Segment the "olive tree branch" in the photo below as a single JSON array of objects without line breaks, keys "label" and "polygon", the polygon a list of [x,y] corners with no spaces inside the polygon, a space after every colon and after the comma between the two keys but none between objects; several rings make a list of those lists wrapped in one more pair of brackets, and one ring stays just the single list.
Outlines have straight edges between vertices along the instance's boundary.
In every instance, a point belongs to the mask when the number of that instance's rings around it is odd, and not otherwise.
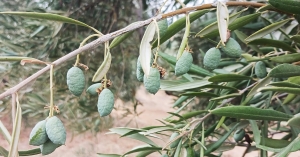
[{"label": "olive tree branch", "polygon": [[[205,4],[203,5],[191,7],[187,7],[168,13],[160,15],[158,15],[152,18],[142,21],[136,22],[124,28],[108,34],[104,35],[93,41],[77,49],[58,59],[35,73],[24,80],[20,82],[20,83],[0,94],[0,100],[18,91],[23,87],[37,78],[46,72],[50,70],[51,64],[52,66],[57,67],[61,64],[81,53],[86,52],[97,47],[101,44],[112,39],[121,35],[127,32],[135,30],[151,23],[154,18],[157,22],[158,21],[165,18],[180,14],[184,14],[189,11],[203,10],[204,9],[215,8],[215,4]],[[256,8],[264,6],[266,4],[261,3],[251,2],[227,2],[226,5],[231,6],[242,6],[247,7],[251,6]]]}]

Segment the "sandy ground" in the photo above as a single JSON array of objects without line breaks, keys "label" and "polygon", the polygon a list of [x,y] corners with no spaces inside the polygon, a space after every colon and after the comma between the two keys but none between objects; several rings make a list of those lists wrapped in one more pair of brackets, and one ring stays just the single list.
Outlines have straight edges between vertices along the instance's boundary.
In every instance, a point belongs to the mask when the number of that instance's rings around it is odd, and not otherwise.
[{"label": "sandy ground", "polygon": [[[95,157],[98,155],[95,153],[112,153],[121,154],[137,146],[144,144],[144,143],[128,138],[122,138],[118,135],[112,134],[105,134],[109,131],[107,130],[94,135],[90,132],[88,132],[72,137],[72,133],[68,132],[67,137],[66,145],[62,146],[55,150],[55,152],[47,156],[50,157],[65,157],[69,156],[76,157]],[[145,111],[137,117],[131,116],[125,117],[127,118],[122,118],[121,114],[123,114],[118,111],[114,110],[112,114],[114,118],[114,127],[121,127],[125,125],[129,120],[133,118],[133,122],[128,126],[137,127],[135,126],[142,127],[153,125],[158,125],[162,124],[155,119],[163,119],[169,115],[166,113],[174,110],[171,108],[174,97],[167,95],[162,91],[160,91],[155,95],[148,94],[142,86],[138,91],[136,95],[136,99],[141,102],[144,106],[138,106],[138,112]],[[28,139],[31,128],[23,128],[21,131],[21,137],[19,143],[19,150],[24,150],[36,148],[36,147],[28,145]],[[241,157],[245,149],[246,148],[240,147],[235,147],[235,149],[228,151],[223,154],[224,157]],[[8,144],[0,134],[0,145],[7,149],[8,149]],[[168,137],[164,137],[164,140],[153,139],[156,143],[164,145],[168,138]],[[7,118],[2,117],[1,120],[7,126],[9,126],[11,121]],[[258,156],[258,152],[253,152],[249,154],[248,153],[247,157],[253,157]],[[300,157],[300,152],[296,152],[289,156]],[[118,100],[114,106],[121,106],[122,102]],[[156,154],[152,154],[148,157],[157,157],[161,156],[157,153]],[[35,157],[38,157],[42,155],[35,155]]]}]

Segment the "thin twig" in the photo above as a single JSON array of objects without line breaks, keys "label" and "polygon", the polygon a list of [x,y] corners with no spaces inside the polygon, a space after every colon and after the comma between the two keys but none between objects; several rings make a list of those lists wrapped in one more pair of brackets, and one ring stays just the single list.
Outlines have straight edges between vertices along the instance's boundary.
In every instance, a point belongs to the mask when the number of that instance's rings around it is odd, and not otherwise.
[{"label": "thin twig", "polygon": [[16,93],[12,93],[11,95],[12,97],[11,101],[12,111],[12,121],[16,120],[15,119],[16,111]]}]

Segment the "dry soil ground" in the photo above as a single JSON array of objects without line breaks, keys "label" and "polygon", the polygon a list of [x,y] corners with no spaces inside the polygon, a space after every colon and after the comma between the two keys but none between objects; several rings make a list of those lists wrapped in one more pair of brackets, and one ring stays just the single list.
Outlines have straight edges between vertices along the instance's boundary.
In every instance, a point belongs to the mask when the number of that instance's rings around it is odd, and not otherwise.
[{"label": "dry soil ground", "polygon": [[[70,131],[68,134],[66,145],[60,147],[53,153],[47,156],[52,157],[97,157],[96,153],[102,152],[103,153],[119,153],[121,154],[131,149],[144,143],[127,138],[120,138],[119,135],[109,134],[105,134],[109,131],[107,129],[106,131],[99,133],[95,136],[88,132],[72,137]],[[135,121],[130,124],[133,126],[137,125],[141,127],[161,124],[155,119],[161,119],[169,115],[165,112],[169,112],[173,110],[171,107],[174,97],[166,95],[163,91],[160,91],[155,95],[148,94],[142,86],[136,94],[136,99],[140,101],[144,105],[138,107],[138,111],[144,111],[142,114],[135,118],[133,116],[129,116],[123,119],[120,113],[114,110],[112,114],[114,118],[114,127],[119,127],[124,126],[132,117]],[[28,145],[28,138],[31,128],[25,128],[24,126],[21,132],[21,137],[19,143],[19,150],[25,150],[35,148],[35,147]],[[235,149],[228,151],[223,154],[224,157],[241,157],[245,149],[241,147],[235,147]],[[8,144],[0,134],[0,146],[5,146],[3,147],[8,148]],[[10,126],[11,121],[7,118],[2,117],[1,120],[6,126]],[[167,141],[167,137],[165,136],[164,141],[155,139],[153,140],[158,143],[163,144]],[[258,156],[258,152],[253,152],[246,157],[253,157]],[[300,153],[296,152],[289,156],[300,157]],[[151,157],[159,157],[159,154],[152,154]],[[121,101],[116,101],[116,106],[120,105]],[[36,155],[37,157],[42,155]]]}]

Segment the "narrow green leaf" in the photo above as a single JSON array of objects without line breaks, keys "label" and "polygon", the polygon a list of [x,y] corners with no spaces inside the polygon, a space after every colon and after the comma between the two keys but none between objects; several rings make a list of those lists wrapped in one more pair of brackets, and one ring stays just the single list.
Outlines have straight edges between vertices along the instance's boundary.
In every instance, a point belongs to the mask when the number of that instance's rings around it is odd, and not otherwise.
[{"label": "narrow green leaf", "polygon": [[295,35],[291,37],[292,40],[298,43],[300,43],[300,35]]},{"label": "narrow green leaf", "polygon": [[289,51],[293,53],[294,53],[298,52],[293,48],[287,44],[281,41],[277,40],[270,39],[260,38],[261,39],[256,39],[252,40],[249,42],[248,43],[248,44],[253,45],[258,45],[269,46],[283,49],[284,50]]},{"label": "narrow green leaf", "polygon": [[274,68],[270,71],[268,75],[271,77],[280,78],[285,78],[295,76],[300,76],[300,66],[289,64],[283,64],[279,65]]},{"label": "narrow green leaf", "polygon": [[260,144],[261,139],[260,136],[261,138],[260,132],[257,125],[256,121],[252,120],[249,120],[249,121],[251,125],[252,130],[254,135],[254,140],[257,145]]},{"label": "narrow green leaf", "polygon": [[262,87],[264,87],[271,82],[272,78],[268,76],[263,79],[259,81],[261,82],[257,82],[259,83],[255,85],[250,91],[246,97],[251,97],[255,95],[257,92],[258,94],[257,90]]},{"label": "narrow green leaf", "polygon": [[[234,32],[237,36],[239,40],[240,40],[244,43],[246,44],[248,43],[244,40],[247,38],[247,35],[240,31],[236,30]],[[261,54],[263,54],[261,50],[255,45],[246,45],[248,46],[253,50]]]},{"label": "narrow green leaf", "polygon": [[282,121],[288,121],[292,116],[289,115],[284,113],[269,109],[261,109],[253,107],[247,106],[227,106],[229,107],[225,107],[217,108],[216,109],[209,111],[213,114],[220,116],[225,116],[235,118],[243,119],[260,120]]},{"label": "narrow green leaf", "polygon": [[239,81],[252,79],[251,77],[243,75],[235,74],[219,74],[221,75],[216,75],[211,77],[211,78],[208,79],[208,81],[213,82],[224,82]]},{"label": "narrow green leaf", "polygon": [[289,145],[291,142],[286,140],[276,139],[269,138],[265,138],[260,140],[264,140],[264,145],[268,147],[277,148],[283,148]]},{"label": "narrow green leaf", "polygon": [[230,135],[237,127],[238,125],[238,123],[234,125],[230,130],[231,131],[229,131],[225,134],[216,142],[211,145],[207,146],[207,150],[205,151],[204,155],[207,155],[216,150],[220,147],[223,143]]},{"label": "narrow green leaf", "polygon": [[108,50],[108,52],[104,60],[94,75],[92,81],[95,82],[102,80],[103,77],[105,76],[109,69],[111,64],[111,54]]},{"label": "narrow green leaf", "polygon": [[163,126],[161,127],[153,128],[148,130],[145,134],[146,135],[147,135],[160,132],[164,131],[175,130],[173,127]]},{"label": "narrow green leaf", "polygon": [[6,157],[8,157],[8,151],[1,146],[0,147],[0,155]]},{"label": "narrow green leaf", "polygon": [[216,97],[220,95],[218,95],[213,93],[207,92],[187,92],[180,95],[185,96],[190,96],[205,97]]},{"label": "narrow green leaf", "polygon": [[41,154],[41,152],[40,148],[35,148],[37,149],[33,149],[24,151],[19,151],[19,156],[31,156],[39,154]]},{"label": "narrow green leaf", "polygon": [[[13,126],[12,137],[12,142],[10,144],[10,148],[9,155],[7,156],[12,157],[13,157],[17,155],[18,153],[18,145],[21,129],[22,113],[22,111],[20,106],[17,102],[16,111],[17,109],[15,119]],[[14,100],[13,100],[11,101],[16,101]]]},{"label": "narrow green leaf", "polygon": [[[166,41],[181,30],[186,27],[186,17],[184,17],[176,21],[169,26],[165,35],[160,38],[160,44],[164,43]],[[203,10],[197,11],[191,14],[190,15],[190,23],[191,23],[198,19],[203,15],[212,10],[210,9],[207,9]],[[155,40],[152,45],[152,49],[156,47],[157,47],[157,40]]]},{"label": "narrow green leaf", "polygon": [[269,91],[280,92],[284,92],[294,94],[298,94],[299,96],[300,92],[300,89],[298,88],[282,87],[262,87],[257,90],[259,92]]},{"label": "narrow green leaf", "polygon": [[143,147],[138,147],[131,150],[123,154],[122,156],[126,156],[125,155],[137,152],[146,151],[151,151],[149,150],[154,151],[158,151],[163,149],[160,147],[145,146],[141,146]]},{"label": "narrow green leaf", "polygon": [[217,14],[218,28],[220,36],[221,42],[223,45],[224,47],[227,40],[228,26],[229,20],[229,16],[227,6],[222,2],[218,1],[217,4]]},{"label": "narrow green leaf", "polygon": [[3,124],[1,120],[0,121],[0,132],[10,145],[10,142],[11,144],[12,138],[9,132],[5,126]]},{"label": "narrow green leaf", "polygon": [[146,76],[148,76],[150,71],[151,63],[151,59],[152,55],[151,50],[151,46],[150,42],[153,40],[156,30],[156,24],[153,22],[151,22],[147,27],[145,31],[144,35],[141,42],[139,51],[140,57],[139,55],[141,65],[144,72]]},{"label": "narrow green leaf", "polygon": [[[194,36],[197,36],[195,37],[199,36],[201,37],[206,35],[207,34],[212,32],[213,31],[218,31],[218,25],[217,21],[215,21],[204,28]],[[245,11],[249,9],[247,8],[246,8],[242,10],[229,16],[229,24],[231,23],[237,18]]]},{"label": "narrow green leaf", "polygon": [[292,83],[300,85],[300,76],[296,76],[292,77],[289,77],[287,81]]},{"label": "narrow green leaf", "polygon": [[175,102],[173,106],[174,107],[178,106],[189,98],[189,96],[180,96]]},{"label": "narrow green leaf", "polygon": [[[126,136],[126,137],[138,140],[151,145],[155,146],[156,144],[151,140],[145,136],[141,134],[137,133],[134,134],[133,134]],[[113,128],[109,129],[111,132],[116,133],[122,136],[127,133],[131,131],[132,131],[132,130],[128,128],[124,128],[120,127],[121,128]]]},{"label": "narrow green leaf", "polygon": [[283,20],[272,24],[265,27],[264,28],[259,30],[251,35],[244,40],[248,42],[250,41],[261,38],[270,33],[280,28],[292,19],[285,19],[287,20]]},{"label": "narrow green leaf", "polygon": [[[233,31],[244,26],[245,25],[258,18],[261,14],[262,13],[253,13],[255,14],[251,14],[237,18],[235,21],[230,24],[229,23],[228,29],[231,31]],[[210,33],[200,36],[201,37],[206,38],[210,38],[218,36],[219,34],[218,30],[214,30],[216,31],[211,31]]]},{"label": "narrow green leaf", "polygon": [[178,120],[171,120],[168,122],[172,123],[176,123],[190,118],[194,117],[198,115],[200,115],[204,113],[208,113],[208,111],[204,110],[200,110],[198,111],[194,111],[186,113],[185,113],[182,115],[181,116],[182,118]]},{"label": "narrow green leaf", "polygon": [[109,48],[111,48],[111,49],[117,46],[124,41],[129,37],[131,36],[134,31],[129,31],[131,32],[127,32],[113,39],[114,40],[110,43]]},{"label": "narrow green leaf", "polygon": [[30,33],[30,38],[34,37],[34,36],[40,32],[45,28],[47,28],[43,25],[39,26],[31,35]]},{"label": "narrow green leaf", "polygon": [[239,90],[233,87],[220,85],[214,84],[210,84],[212,85],[207,85],[200,87],[200,89],[205,88],[221,89],[229,89],[233,91],[237,91]]},{"label": "narrow green leaf", "polygon": [[297,95],[295,94],[288,94],[286,98],[284,100],[282,104],[285,105],[289,103],[297,97]]},{"label": "narrow green leaf", "polygon": [[149,150],[147,151],[142,151],[137,154],[136,157],[145,157],[153,153],[153,152],[157,152],[157,150]]},{"label": "narrow green leaf", "polygon": [[120,157],[123,155],[113,154],[107,154],[97,153],[98,155],[98,157]]},{"label": "narrow green leaf", "polygon": [[288,54],[274,57],[271,57],[270,60],[277,63],[289,63],[296,62],[300,60],[300,53],[296,53],[292,54]]},{"label": "narrow green leaf", "polygon": [[232,94],[225,95],[218,97],[210,99],[209,101],[217,101],[230,98],[235,97],[237,97],[241,95],[240,93],[230,93]]},{"label": "narrow green leaf", "polygon": [[300,88],[300,85],[293,83],[285,81],[280,81],[282,82],[273,82],[268,85],[270,85],[280,87],[289,87],[296,88]]},{"label": "narrow green leaf", "polygon": [[182,148],[182,140],[184,139],[181,138],[176,148],[176,150],[174,156],[175,157],[180,157],[180,153]]},{"label": "narrow green leaf", "polygon": [[190,27],[189,14],[186,14],[186,23],[185,32],[182,39],[177,55],[177,59],[176,57],[177,60],[180,58],[184,51],[188,41],[188,37],[190,33]]},{"label": "narrow green leaf", "polygon": [[275,157],[284,157],[288,156],[289,153],[293,151],[292,150],[295,146],[299,146],[298,147],[299,150],[300,141],[300,137],[298,136],[297,138],[293,140],[290,144],[279,152]]},{"label": "narrow green leaf", "polygon": [[0,14],[5,14],[19,16],[33,18],[48,20],[56,21],[61,22],[73,24],[82,26],[90,28],[92,27],[82,22],[78,21],[74,19],[59,15],[55,14],[47,13],[29,12],[0,12]]},{"label": "narrow green leaf", "polygon": [[[181,91],[189,89],[197,88],[205,85],[211,84],[212,83],[206,80],[199,80],[197,81],[189,82],[177,84],[178,85],[169,86],[162,88],[161,89],[161,90],[172,91]],[[161,84],[163,84],[163,81],[161,81]]]},{"label": "narrow green leaf", "polygon": [[294,118],[292,118],[288,121],[287,125],[295,127],[300,127],[300,113],[297,114],[292,117]]}]

